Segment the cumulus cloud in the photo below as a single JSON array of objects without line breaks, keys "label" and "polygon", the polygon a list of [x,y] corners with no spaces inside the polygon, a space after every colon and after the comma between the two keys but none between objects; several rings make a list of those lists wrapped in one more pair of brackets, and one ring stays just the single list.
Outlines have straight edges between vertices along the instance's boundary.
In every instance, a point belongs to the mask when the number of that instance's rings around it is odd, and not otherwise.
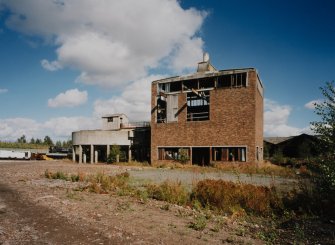
[{"label": "cumulus cloud", "polygon": [[57,138],[66,138],[64,139],[71,137],[71,132],[82,130],[99,129],[101,128],[101,124],[100,119],[85,117],[56,117],[58,118],[53,118],[43,123],[43,128],[47,130],[45,131],[52,132],[56,139]]},{"label": "cumulus cloud", "polygon": [[56,71],[62,68],[61,64],[57,61],[55,61],[49,62],[48,60],[44,59],[42,61],[41,59],[41,64],[44,69],[51,71]]},{"label": "cumulus cloud", "polygon": [[10,118],[8,119],[0,119],[0,138],[4,141],[14,141],[23,135],[30,136],[36,135],[40,129],[41,124],[39,124],[34,120],[26,118]]},{"label": "cumulus cloud", "polygon": [[287,136],[298,135],[302,133],[310,133],[310,127],[306,126],[305,128],[301,128],[293,127],[288,125],[288,119],[291,113],[292,109],[289,105],[281,105],[275,101],[269,99],[265,99],[264,114],[264,132],[265,136]]},{"label": "cumulus cloud", "polygon": [[87,102],[87,91],[80,91],[77,89],[72,89],[70,90],[65,91],[67,92],[61,93],[54,98],[48,100],[48,106],[51,107],[55,108],[58,107],[73,107],[81,105]]},{"label": "cumulus cloud", "polygon": [[43,140],[47,134],[53,141],[60,140],[67,140],[71,138],[71,133],[74,131],[90,129],[96,129],[101,128],[101,124],[100,119],[96,118],[84,117],[56,117],[48,120],[44,122],[38,122],[34,120],[27,118],[18,118],[0,119],[0,136],[1,140],[6,141],[15,141],[23,135],[25,135],[27,140],[29,140],[32,138],[38,138]]},{"label": "cumulus cloud", "polygon": [[83,0],[79,1],[67,0],[31,0],[27,1],[13,0],[2,0],[11,13],[7,21],[7,26],[17,31],[30,35],[37,35],[42,37],[48,42],[56,46],[57,60],[50,62],[46,59],[40,62],[45,69],[54,71],[63,67],[70,67],[81,71],[76,81],[90,84],[111,87],[123,85],[127,82],[134,81],[148,75],[149,69],[167,67],[176,71],[181,71],[195,66],[202,56],[203,40],[197,35],[207,14],[208,13],[194,9],[182,9],[178,0],[148,0],[144,3],[138,0],[108,1],[99,1]]},{"label": "cumulus cloud", "polygon": [[1,89],[0,87],[0,94],[7,93],[8,91],[8,89]]},{"label": "cumulus cloud", "polygon": [[151,82],[162,78],[162,75],[153,75],[140,79],[127,86],[124,90],[119,96],[115,96],[107,100],[96,100],[94,104],[94,117],[100,117],[106,114],[123,113],[127,115],[131,121],[150,121],[151,99]]},{"label": "cumulus cloud", "polygon": [[314,110],[316,105],[319,104],[323,103],[324,102],[320,99],[316,100],[313,100],[305,104],[305,108],[312,110]]}]

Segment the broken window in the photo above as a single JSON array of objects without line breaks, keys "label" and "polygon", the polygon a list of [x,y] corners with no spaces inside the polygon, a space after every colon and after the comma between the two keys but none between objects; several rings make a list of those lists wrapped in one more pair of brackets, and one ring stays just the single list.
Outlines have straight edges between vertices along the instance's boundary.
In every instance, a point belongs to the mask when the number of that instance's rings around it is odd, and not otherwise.
[{"label": "broken window", "polygon": [[205,91],[197,92],[196,90],[192,90],[192,92],[187,94],[187,121],[200,121],[209,120],[209,104],[210,106],[209,99],[210,101],[209,91]]},{"label": "broken window", "polygon": [[196,89],[197,91],[198,87],[198,80],[194,79],[190,80],[187,80],[183,81],[183,90],[187,90]]},{"label": "broken window", "polygon": [[157,123],[165,123],[166,121],[166,102],[164,97],[163,96],[159,96],[159,98],[157,100]]},{"label": "broken window", "polygon": [[213,161],[230,161],[245,162],[246,160],[246,147],[214,147],[212,151],[212,157]]},{"label": "broken window", "polygon": [[214,78],[212,77],[208,78],[205,78],[199,79],[199,89],[214,88],[215,82]]},{"label": "broken window", "polygon": [[218,77],[218,82],[217,87],[220,88],[231,88],[246,87],[247,83],[247,73],[237,73],[235,74],[231,74],[223,75]]},{"label": "broken window", "polygon": [[163,148],[158,148],[158,160],[181,160],[181,156],[183,155],[187,157],[191,156],[190,155],[190,149],[188,148],[170,147],[167,147]]},{"label": "broken window", "polygon": [[172,82],[168,85],[170,85],[170,92],[180,92],[182,89],[182,84],[179,80],[179,82]]}]

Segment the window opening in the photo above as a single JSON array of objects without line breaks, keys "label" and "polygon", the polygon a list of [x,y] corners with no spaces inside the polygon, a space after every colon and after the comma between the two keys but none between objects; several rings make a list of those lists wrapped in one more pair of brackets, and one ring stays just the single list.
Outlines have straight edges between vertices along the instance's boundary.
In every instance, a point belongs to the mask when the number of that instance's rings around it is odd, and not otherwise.
[{"label": "window opening", "polygon": [[199,89],[213,88],[215,84],[215,82],[214,77],[212,78],[205,78],[199,79]]},{"label": "window opening", "polygon": [[218,88],[231,88],[246,87],[247,83],[247,73],[235,73],[237,74],[233,74],[223,75],[218,77]]},{"label": "window opening", "polygon": [[196,89],[197,91],[198,87],[198,80],[194,79],[190,80],[187,80],[183,81],[183,90],[187,90]]},{"label": "window opening", "polygon": [[157,100],[157,123],[165,123],[166,121],[166,102],[164,97],[160,96],[159,97]]},{"label": "window opening", "polygon": [[168,85],[170,85],[170,92],[180,92],[182,89],[182,82],[178,81],[179,82],[172,82]]},{"label": "window opening", "polygon": [[163,148],[158,148],[158,160],[181,160],[182,155],[186,155],[188,158],[190,155],[190,149],[188,148],[170,147],[164,147],[166,148],[161,147]]},{"label": "window opening", "polygon": [[200,121],[209,120],[209,116],[210,96],[209,91],[205,91],[199,92],[192,90],[192,93],[188,93],[187,96],[187,121]]},{"label": "window opening", "polygon": [[106,120],[109,122],[113,122],[113,117],[110,117]]},{"label": "window opening", "polygon": [[213,161],[223,161],[228,162],[226,161],[237,162],[245,162],[246,160],[246,147],[214,147],[212,151],[212,157]]}]

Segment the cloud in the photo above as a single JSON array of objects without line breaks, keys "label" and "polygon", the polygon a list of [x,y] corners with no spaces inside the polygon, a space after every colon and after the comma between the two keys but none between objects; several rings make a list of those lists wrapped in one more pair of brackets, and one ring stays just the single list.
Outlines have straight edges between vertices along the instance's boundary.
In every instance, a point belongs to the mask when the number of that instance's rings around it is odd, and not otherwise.
[{"label": "cloud", "polygon": [[316,105],[319,104],[323,103],[323,100],[319,99],[317,100],[313,100],[305,104],[305,108],[312,110],[314,110]]},{"label": "cloud", "polygon": [[265,136],[287,136],[298,135],[302,133],[311,133],[310,127],[306,126],[305,128],[301,128],[293,127],[288,125],[288,119],[291,113],[292,109],[289,105],[281,105],[274,101],[269,99],[265,99],[264,114],[264,132]]},{"label": "cloud", "polygon": [[4,5],[12,12],[6,22],[8,27],[28,35],[43,37],[47,43],[55,45],[57,60],[50,62],[46,59],[42,60],[42,66],[46,69],[54,71],[63,67],[68,67],[79,70],[80,74],[76,80],[83,83],[108,87],[119,87],[141,78],[147,76],[150,69],[161,68],[171,68],[175,73],[195,66],[202,56],[203,40],[198,35],[207,13],[193,8],[187,9],[182,9],[178,0],[148,0],[144,2],[136,0],[110,1],[99,1],[83,0],[79,1],[63,0],[31,0],[27,1],[11,0],[3,0]]},{"label": "cloud", "polygon": [[58,61],[54,61],[50,62],[48,60],[44,59],[42,61],[41,59],[41,64],[44,69],[51,71],[56,71],[62,68],[62,66]]},{"label": "cloud", "polygon": [[152,75],[147,77],[140,79],[132,83],[125,88],[121,95],[113,97],[107,100],[103,100],[99,99],[94,102],[94,111],[93,113],[95,117],[100,117],[106,114],[123,113],[127,115],[131,121],[150,121],[151,99],[151,83],[152,81],[160,79],[164,77],[163,75]]},{"label": "cloud", "polygon": [[56,117],[58,118],[53,118],[43,123],[43,127],[49,132],[52,132],[55,138],[63,138],[67,139],[71,137],[71,132],[82,130],[99,129],[101,128],[101,124],[100,119],[85,117]]},{"label": "cloud", "polygon": [[81,105],[87,102],[87,91],[80,91],[77,89],[72,89],[70,90],[65,91],[67,92],[61,93],[54,98],[48,100],[48,106],[51,107],[55,108],[60,107],[73,107]]},{"label": "cloud", "polygon": [[0,87],[0,94],[7,93],[8,91],[8,89],[1,89]]},{"label": "cloud", "polygon": [[6,141],[14,141],[23,135],[30,136],[36,135],[40,129],[40,124],[39,124],[34,120],[26,118],[11,118],[7,119],[0,119],[0,136],[1,140]]},{"label": "cloud", "polygon": [[0,137],[2,141],[15,141],[23,135],[25,135],[28,141],[32,138],[38,138],[43,140],[46,135],[50,136],[53,141],[60,140],[66,140],[71,139],[71,132],[76,131],[90,129],[97,129],[101,128],[101,118],[79,117],[56,117],[48,120],[44,122],[38,122],[34,120],[27,118],[18,118],[0,119]]}]

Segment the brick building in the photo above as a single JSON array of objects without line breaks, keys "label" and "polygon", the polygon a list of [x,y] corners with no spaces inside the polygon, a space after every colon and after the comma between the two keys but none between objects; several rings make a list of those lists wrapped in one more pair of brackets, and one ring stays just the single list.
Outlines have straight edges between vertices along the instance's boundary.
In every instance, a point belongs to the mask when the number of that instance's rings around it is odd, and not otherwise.
[{"label": "brick building", "polygon": [[191,75],[172,77],[152,82],[151,113],[151,163],[155,164],[188,158],[190,164],[207,165],[214,163],[236,162],[255,163],[263,162],[263,85],[255,68],[250,68],[223,70],[217,70],[210,64],[208,55],[204,55],[204,61],[199,63],[197,72]]}]

